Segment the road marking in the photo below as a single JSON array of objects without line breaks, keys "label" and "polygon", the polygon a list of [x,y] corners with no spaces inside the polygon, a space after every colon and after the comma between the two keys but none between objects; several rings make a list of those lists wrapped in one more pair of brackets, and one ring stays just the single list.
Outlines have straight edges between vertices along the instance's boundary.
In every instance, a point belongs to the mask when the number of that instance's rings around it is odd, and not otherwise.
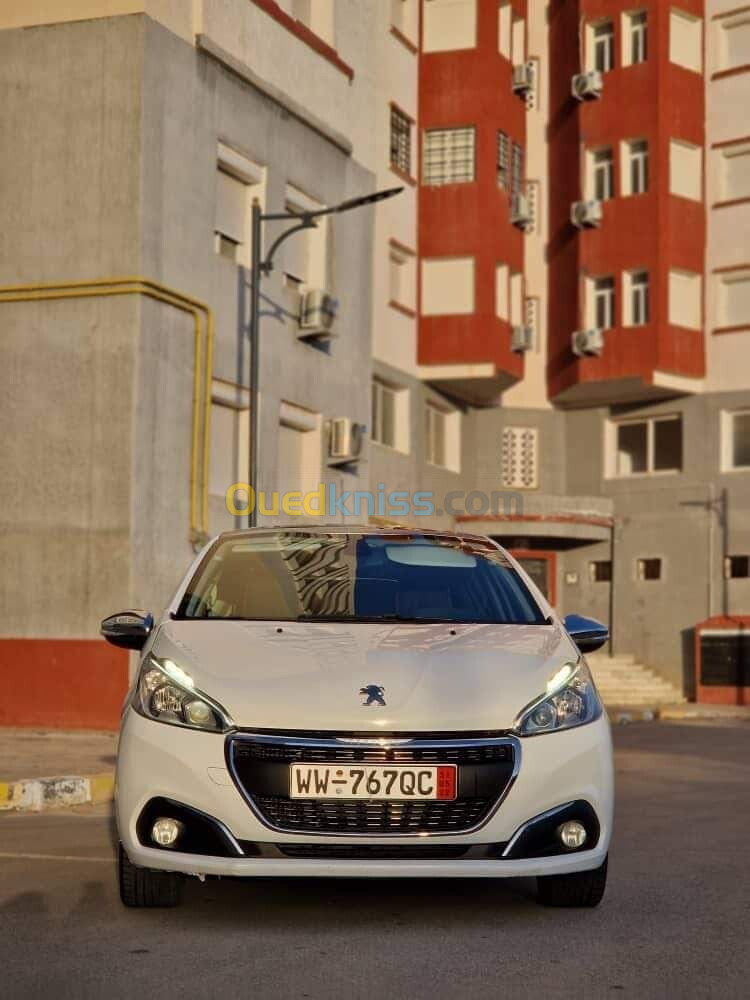
[{"label": "road marking", "polygon": [[71,861],[94,862],[113,864],[115,860],[114,858],[108,858],[92,856],[59,855],[49,854],[4,852],[0,852],[0,859],[48,860],[61,861]]}]

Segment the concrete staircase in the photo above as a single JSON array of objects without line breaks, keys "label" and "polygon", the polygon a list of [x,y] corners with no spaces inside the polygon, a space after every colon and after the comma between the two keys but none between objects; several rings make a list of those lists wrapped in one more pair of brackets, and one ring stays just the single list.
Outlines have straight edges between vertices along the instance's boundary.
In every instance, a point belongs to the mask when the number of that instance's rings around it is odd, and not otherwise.
[{"label": "concrete staircase", "polygon": [[686,701],[680,690],[662,678],[652,669],[635,662],[635,656],[628,654],[618,654],[611,658],[607,654],[598,653],[585,657],[606,707],[631,707],[654,708],[663,705],[672,705]]}]

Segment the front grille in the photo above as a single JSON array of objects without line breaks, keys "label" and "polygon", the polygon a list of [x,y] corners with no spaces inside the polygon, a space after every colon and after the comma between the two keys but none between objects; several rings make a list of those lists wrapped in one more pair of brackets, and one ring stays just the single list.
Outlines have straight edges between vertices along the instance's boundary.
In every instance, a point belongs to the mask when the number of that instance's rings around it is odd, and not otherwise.
[{"label": "front grille", "polygon": [[308,859],[392,860],[445,860],[463,857],[469,849],[462,845],[414,845],[400,846],[357,844],[278,844],[278,849],[286,857]]},{"label": "front grille", "polygon": [[[413,745],[377,745],[338,743],[335,738],[303,737],[296,734],[287,740],[282,735],[236,734],[227,740],[227,762],[236,784],[248,802],[266,824],[280,831],[343,835],[402,835],[454,833],[467,831],[482,824],[507,789],[513,777],[516,761],[513,741],[467,739],[463,745],[455,737],[445,740],[415,736]],[[289,797],[289,765],[294,762],[332,764],[444,763],[458,765],[457,798],[453,801],[403,801],[363,800],[352,801],[293,799]]]},{"label": "front grille", "polygon": [[293,800],[285,797],[253,796],[256,806],[271,825],[289,831],[307,831],[325,833],[338,833],[407,834],[425,832],[455,832],[473,827],[485,816],[492,803],[486,799],[473,799],[449,802],[411,802],[361,801]]},{"label": "front grille", "polygon": [[412,748],[401,746],[384,747],[380,746],[301,746],[266,744],[249,740],[237,740],[234,745],[234,754],[236,762],[248,760],[293,763],[368,763],[375,764],[398,763],[415,763],[474,764],[498,761],[513,761],[513,747],[507,744],[488,744],[476,746],[456,746]]}]

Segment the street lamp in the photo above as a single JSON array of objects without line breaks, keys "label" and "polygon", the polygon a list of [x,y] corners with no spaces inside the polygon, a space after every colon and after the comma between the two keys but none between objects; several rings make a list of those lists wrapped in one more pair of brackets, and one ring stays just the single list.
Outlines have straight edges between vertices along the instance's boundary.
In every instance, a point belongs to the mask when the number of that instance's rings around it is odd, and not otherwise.
[{"label": "street lamp", "polygon": [[[256,199],[252,206],[251,239],[252,258],[249,336],[250,344],[249,381],[250,427],[249,444],[249,484],[251,489],[257,492],[260,442],[260,431],[258,399],[259,393],[259,341],[260,283],[262,276],[269,274],[273,268],[273,258],[280,245],[292,235],[306,229],[315,228],[319,217],[343,212],[392,197],[402,192],[404,187],[396,187],[345,200],[338,205],[309,212],[262,213],[260,204]],[[272,222],[292,219],[296,223],[280,234],[271,245],[266,255],[262,259],[262,226],[264,222]],[[257,525],[257,503],[248,506],[248,528]]]}]

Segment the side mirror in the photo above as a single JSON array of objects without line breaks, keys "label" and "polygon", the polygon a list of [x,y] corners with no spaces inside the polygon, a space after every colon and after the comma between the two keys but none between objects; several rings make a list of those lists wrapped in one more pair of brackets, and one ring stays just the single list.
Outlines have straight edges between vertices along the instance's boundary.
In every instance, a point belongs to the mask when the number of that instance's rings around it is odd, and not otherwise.
[{"label": "side mirror", "polygon": [[152,630],[154,622],[153,616],[148,612],[140,610],[127,610],[105,618],[101,623],[101,635],[110,643],[121,648],[136,650],[142,649]]},{"label": "side mirror", "polygon": [[594,620],[575,614],[569,614],[564,619],[564,625],[569,635],[581,652],[586,653],[596,651],[609,640],[609,632],[608,627]]}]

